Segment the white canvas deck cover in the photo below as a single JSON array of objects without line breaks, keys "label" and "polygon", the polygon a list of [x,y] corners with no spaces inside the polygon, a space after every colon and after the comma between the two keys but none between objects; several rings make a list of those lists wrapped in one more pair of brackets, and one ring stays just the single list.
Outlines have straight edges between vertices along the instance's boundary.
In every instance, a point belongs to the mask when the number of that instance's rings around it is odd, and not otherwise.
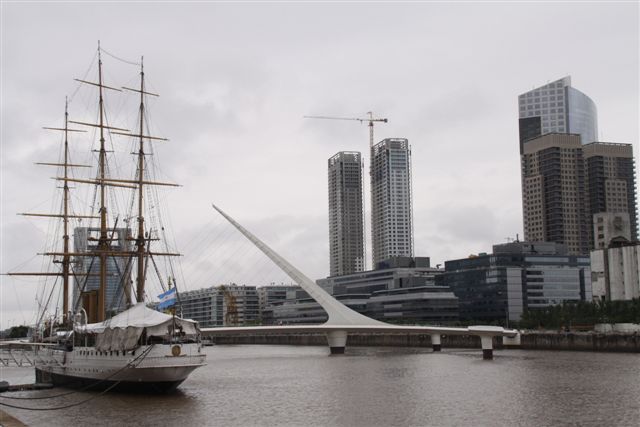
[{"label": "white canvas deck cover", "polygon": [[96,349],[100,351],[122,350],[127,351],[135,348],[139,338],[146,327],[147,336],[164,336],[170,333],[173,328],[174,322],[177,330],[181,330],[186,335],[194,335],[198,333],[197,323],[193,320],[183,319],[166,314],[150,309],[143,303],[139,303],[129,309],[103,322],[90,324],[75,328],[77,332],[97,334],[96,339]]}]

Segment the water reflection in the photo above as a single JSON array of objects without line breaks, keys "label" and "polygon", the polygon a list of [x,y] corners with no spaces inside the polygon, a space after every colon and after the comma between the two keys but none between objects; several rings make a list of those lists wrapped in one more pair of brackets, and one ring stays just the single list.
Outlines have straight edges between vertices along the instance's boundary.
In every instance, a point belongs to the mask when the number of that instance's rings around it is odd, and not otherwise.
[{"label": "water reflection", "polygon": [[[476,425],[640,425],[640,380],[640,357],[634,354],[503,350],[495,352],[495,361],[483,361],[479,350],[445,350],[441,353],[432,353],[429,349],[377,348],[350,347],[345,357],[328,357],[325,347],[259,346],[216,346],[207,348],[208,365],[194,372],[175,394],[164,396],[145,396],[121,394],[108,394],[80,406],[63,411],[47,412],[8,411],[30,425],[54,426],[85,425],[146,425],[305,426]],[[80,400],[89,394],[80,394],[38,402],[41,406],[53,406]],[[59,389],[37,392],[24,392],[25,396],[59,394]],[[4,369],[3,376],[11,373]]]}]

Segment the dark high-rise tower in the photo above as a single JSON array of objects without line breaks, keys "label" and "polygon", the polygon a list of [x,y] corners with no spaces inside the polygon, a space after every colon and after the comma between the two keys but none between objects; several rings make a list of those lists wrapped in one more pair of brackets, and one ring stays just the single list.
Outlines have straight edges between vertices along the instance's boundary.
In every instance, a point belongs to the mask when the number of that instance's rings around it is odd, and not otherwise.
[{"label": "dark high-rise tower", "polygon": [[594,247],[598,236],[594,234],[594,214],[600,214],[600,221],[604,220],[602,214],[628,214],[632,241],[637,239],[637,231],[635,169],[632,145],[597,142],[597,113],[595,104],[587,95],[571,87],[570,77],[566,77],[520,95],[518,99],[519,107],[519,131],[522,178],[524,234],[526,240],[541,240],[567,244],[572,253],[584,254]]},{"label": "dark high-rise tower", "polygon": [[629,144],[596,142],[588,144],[583,147],[585,157],[591,219],[593,221],[593,215],[600,213],[628,213],[631,231],[631,240],[638,240],[635,171],[633,152],[633,146]]},{"label": "dark high-rise tower", "polygon": [[328,160],[329,227],[330,253],[330,276],[350,274],[364,270],[364,224],[363,201],[362,160],[360,152],[339,152]]},{"label": "dark high-rise tower", "polygon": [[524,146],[521,157],[524,231],[525,241],[541,241],[561,243],[567,246],[571,254],[588,254],[590,246],[590,218],[588,208],[583,150],[579,135],[552,133],[529,140]]}]

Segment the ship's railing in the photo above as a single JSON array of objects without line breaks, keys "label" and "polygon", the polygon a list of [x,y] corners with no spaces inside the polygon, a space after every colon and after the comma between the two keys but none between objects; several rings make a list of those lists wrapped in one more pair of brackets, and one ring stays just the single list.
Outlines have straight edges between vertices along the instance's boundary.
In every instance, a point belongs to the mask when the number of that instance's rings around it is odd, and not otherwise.
[{"label": "ship's railing", "polygon": [[34,351],[31,349],[20,348],[16,349],[8,347],[2,347],[0,350],[0,366],[7,367],[15,366],[16,367],[34,367],[35,356]]},{"label": "ship's railing", "polygon": [[146,344],[187,344],[200,343],[201,339],[200,335],[194,335],[190,334],[188,335],[174,335],[154,336],[150,336],[146,338]]}]

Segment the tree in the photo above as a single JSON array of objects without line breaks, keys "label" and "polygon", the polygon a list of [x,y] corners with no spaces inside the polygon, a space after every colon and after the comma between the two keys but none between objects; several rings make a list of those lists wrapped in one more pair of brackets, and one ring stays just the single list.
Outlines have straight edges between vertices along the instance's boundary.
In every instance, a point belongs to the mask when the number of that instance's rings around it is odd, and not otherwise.
[{"label": "tree", "polygon": [[640,323],[640,298],[630,300],[616,301],[604,301],[569,303],[564,303],[539,309],[527,309],[523,314],[520,323],[520,327],[533,329],[537,328],[552,329],[557,329],[579,324],[584,325],[591,325],[597,323]]},{"label": "tree", "polygon": [[27,336],[29,329],[27,326],[22,325],[20,326],[14,326],[10,328],[9,337],[10,338],[20,338],[27,337]]}]

